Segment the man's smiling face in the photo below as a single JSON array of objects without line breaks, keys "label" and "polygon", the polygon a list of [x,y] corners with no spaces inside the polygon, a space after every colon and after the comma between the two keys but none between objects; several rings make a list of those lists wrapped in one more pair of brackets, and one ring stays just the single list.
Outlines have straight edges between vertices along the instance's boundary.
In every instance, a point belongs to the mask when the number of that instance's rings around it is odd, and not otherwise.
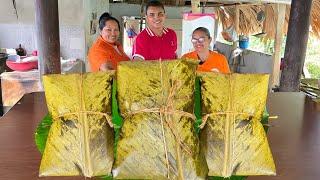
[{"label": "man's smiling face", "polygon": [[166,18],[164,9],[160,8],[162,7],[157,7],[151,6],[147,9],[146,18],[146,20],[149,28],[152,30],[158,29],[162,29],[164,26],[164,22],[165,18]]}]

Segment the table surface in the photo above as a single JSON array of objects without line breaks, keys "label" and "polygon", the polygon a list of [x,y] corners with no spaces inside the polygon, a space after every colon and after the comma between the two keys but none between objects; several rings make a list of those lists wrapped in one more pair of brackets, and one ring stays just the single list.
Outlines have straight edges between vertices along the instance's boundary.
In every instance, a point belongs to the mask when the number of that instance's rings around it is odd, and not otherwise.
[{"label": "table surface", "polygon": [[[277,172],[277,176],[255,176],[247,178],[250,180],[262,180],[266,179],[271,180],[277,179],[286,180],[298,179],[311,180],[318,179],[320,175],[320,106],[310,100],[301,93],[273,93],[269,95],[267,107],[270,115],[276,115],[280,118],[270,121],[272,126],[269,130],[268,137],[272,152],[275,160]],[[38,124],[47,112],[44,95],[43,93],[32,93],[24,96],[5,116],[0,119],[0,179],[13,180],[28,179],[86,179],[83,177],[68,177],[64,178],[58,177],[54,177],[38,178],[38,171],[41,157],[34,143],[34,133]]]}]

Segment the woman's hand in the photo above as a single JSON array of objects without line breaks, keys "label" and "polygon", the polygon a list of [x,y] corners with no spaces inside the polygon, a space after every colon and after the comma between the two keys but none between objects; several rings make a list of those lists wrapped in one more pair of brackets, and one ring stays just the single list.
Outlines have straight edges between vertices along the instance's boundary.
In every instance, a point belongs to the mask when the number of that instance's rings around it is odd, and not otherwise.
[{"label": "woman's hand", "polygon": [[217,68],[213,68],[212,70],[211,68],[211,72],[214,72],[219,73],[220,72]]},{"label": "woman's hand", "polygon": [[111,62],[107,61],[106,63],[101,64],[100,69],[99,67],[100,71],[114,70],[113,66]]}]

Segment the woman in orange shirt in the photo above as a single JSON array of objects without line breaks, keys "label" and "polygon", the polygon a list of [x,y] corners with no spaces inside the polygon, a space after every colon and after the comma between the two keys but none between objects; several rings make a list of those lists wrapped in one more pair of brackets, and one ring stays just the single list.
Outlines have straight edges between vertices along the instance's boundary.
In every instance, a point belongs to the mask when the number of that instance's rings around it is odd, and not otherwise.
[{"label": "woman in orange shirt", "polygon": [[183,59],[191,59],[200,60],[197,70],[200,71],[211,72],[230,73],[230,71],[228,63],[224,55],[218,53],[210,50],[209,47],[212,40],[212,39],[208,30],[209,29],[207,29],[203,27],[198,27],[200,28],[195,29],[192,34],[192,42],[195,50],[182,56]]},{"label": "woman in orange shirt", "polygon": [[99,19],[99,23],[100,35],[96,41],[92,46],[89,51],[88,58],[92,73],[93,72],[111,70],[116,70],[117,66],[120,61],[128,61],[129,57],[125,54],[121,45],[118,40],[120,33],[120,25],[118,20],[113,17],[108,13],[103,13]]}]

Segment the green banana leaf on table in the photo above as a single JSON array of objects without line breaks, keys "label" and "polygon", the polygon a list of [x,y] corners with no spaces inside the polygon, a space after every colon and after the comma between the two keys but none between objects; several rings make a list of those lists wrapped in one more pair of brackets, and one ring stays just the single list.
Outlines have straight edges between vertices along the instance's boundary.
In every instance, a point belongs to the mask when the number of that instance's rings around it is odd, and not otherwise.
[{"label": "green banana leaf on table", "polygon": [[49,131],[50,128],[52,124],[52,118],[50,114],[47,114],[39,124],[36,130],[35,137],[35,141],[37,149],[39,150],[41,154],[43,154],[45,147]]}]

